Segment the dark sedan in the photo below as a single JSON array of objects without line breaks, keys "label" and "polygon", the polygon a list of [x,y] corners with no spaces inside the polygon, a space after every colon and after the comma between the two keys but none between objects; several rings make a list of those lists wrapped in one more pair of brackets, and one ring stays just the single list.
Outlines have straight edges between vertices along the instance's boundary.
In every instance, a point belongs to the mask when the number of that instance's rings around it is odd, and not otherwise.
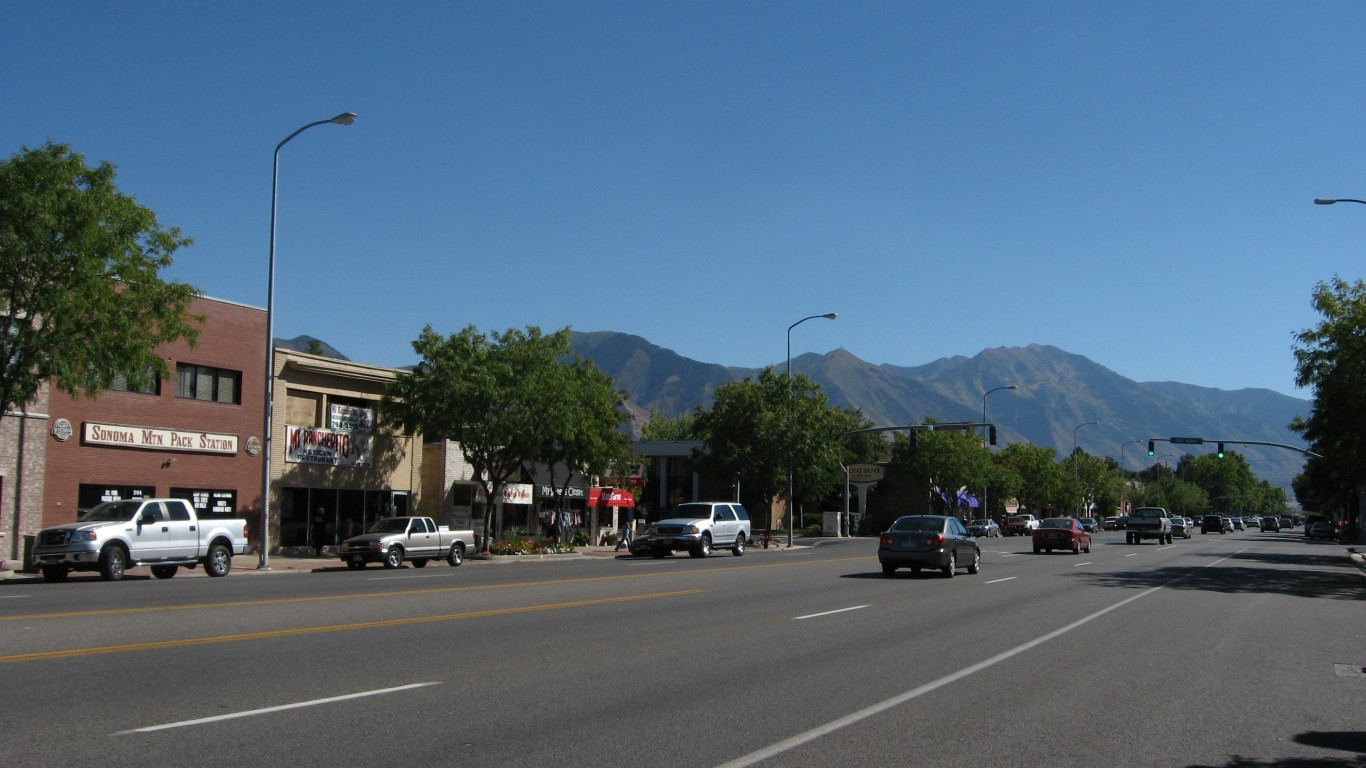
[{"label": "dark sedan", "polygon": [[908,515],[898,519],[880,536],[878,556],[884,575],[892,578],[898,568],[907,567],[915,574],[923,568],[936,568],[949,577],[954,576],[957,568],[965,567],[971,575],[979,572],[981,555],[977,541],[960,520],[953,517],[934,515]]},{"label": "dark sedan", "polygon": [[1035,553],[1050,552],[1054,549],[1066,549],[1076,554],[1084,551],[1089,553],[1091,549],[1091,536],[1076,518],[1049,518],[1042,521],[1033,534],[1033,549]]}]

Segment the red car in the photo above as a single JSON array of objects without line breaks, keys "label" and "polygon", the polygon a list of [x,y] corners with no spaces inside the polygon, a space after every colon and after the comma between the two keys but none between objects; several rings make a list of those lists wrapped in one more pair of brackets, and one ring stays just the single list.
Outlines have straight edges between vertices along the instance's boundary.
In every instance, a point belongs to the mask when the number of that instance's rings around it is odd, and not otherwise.
[{"label": "red car", "polygon": [[1074,554],[1091,551],[1091,536],[1075,518],[1049,518],[1040,522],[1039,526],[1033,533],[1033,552],[1038,553],[1046,551],[1051,553],[1052,549],[1068,549]]}]

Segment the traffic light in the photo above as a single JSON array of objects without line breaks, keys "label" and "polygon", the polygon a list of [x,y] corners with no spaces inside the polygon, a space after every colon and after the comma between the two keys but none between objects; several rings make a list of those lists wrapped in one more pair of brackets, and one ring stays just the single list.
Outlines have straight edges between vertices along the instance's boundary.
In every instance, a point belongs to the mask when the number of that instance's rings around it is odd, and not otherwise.
[{"label": "traffic light", "polygon": [[997,431],[995,425],[989,425],[989,444],[993,446],[997,444]]},{"label": "traffic light", "polygon": [[1221,459],[1225,458],[1225,450],[1223,441],[1217,444],[1217,458]]},{"label": "traffic light", "polygon": [[1148,441],[1147,452],[1149,456],[1155,456],[1155,441],[1151,439]]}]

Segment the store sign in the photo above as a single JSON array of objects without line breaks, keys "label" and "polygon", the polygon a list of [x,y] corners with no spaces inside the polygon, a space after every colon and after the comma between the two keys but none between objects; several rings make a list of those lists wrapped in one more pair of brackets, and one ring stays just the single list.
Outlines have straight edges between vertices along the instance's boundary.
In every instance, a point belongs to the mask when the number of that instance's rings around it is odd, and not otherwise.
[{"label": "store sign", "polygon": [[321,464],[344,467],[366,467],[371,465],[372,441],[370,435],[341,432],[329,429],[295,426],[287,426],[285,460],[294,463]]},{"label": "store sign", "polygon": [[[503,504],[533,504],[534,485],[527,483],[509,483],[502,486],[501,492]],[[481,502],[486,499],[482,486],[477,486],[476,500]]]},{"label": "store sign", "polygon": [[883,479],[885,474],[885,470],[883,466],[874,464],[853,464],[848,466],[849,474],[849,479],[851,483],[871,483],[879,481]]},{"label": "store sign", "polygon": [[546,499],[550,499],[563,498],[571,500],[578,499],[584,499],[587,494],[587,489],[580,487],[575,487],[571,486],[567,488],[545,484],[537,486],[537,494],[539,498]]},{"label": "store sign", "polygon": [[88,445],[186,452],[202,452],[220,454],[235,454],[238,450],[238,436],[230,434],[213,433],[129,426],[85,421],[83,425],[83,442]]},{"label": "store sign", "polygon": [[368,434],[373,432],[374,414],[374,409],[350,405],[332,403],[329,407],[329,427],[337,432],[360,433]]}]

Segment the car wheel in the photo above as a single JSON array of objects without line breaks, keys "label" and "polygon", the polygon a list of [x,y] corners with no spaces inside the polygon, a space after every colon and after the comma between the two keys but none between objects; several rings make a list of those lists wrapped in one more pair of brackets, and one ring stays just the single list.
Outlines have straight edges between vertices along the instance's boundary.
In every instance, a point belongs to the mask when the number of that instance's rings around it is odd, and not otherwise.
[{"label": "car wheel", "polygon": [[745,534],[742,532],[737,535],[731,551],[734,556],[743,556],[745,552]]},{"label": "car wheel", "polygon": [[152,573],[156,579],[168,579],[174,576],[178,569],[178,565],[172,565],[165,564],[161,565],[153,565],[151,568]]},{"label": "car wheel", "polygon": [[897,569],[895,565],[885,563],[881,565],[883,575],[890,578],[894,576]]},{"label": "car wheel", "polygon": [[231,567],[232,552],[224,544],[215,544],[210,546],[204,562],[205,573],[212,577],[221,577],[227,575]]},{"label": "car wheel", "polygon": [[978,574],[980,571],[980,560],[981,562],[980,550],[974,551],[972,560],[968,568],[968,573],[974,575]]},{"label": "car wheel", "polygon": [[394,569],[398,568],[402,565],[404,557],[402,549],[397,546],[391,546],[385,554],[384,563],[384,567],[388,569]]},{"label": "car wheel", "polygon": [[65,581],[69,573],[69,569],[64,566],[43,566],[41,569],[44,580],[48,582],[61,582]]},{"label": "car wheel", "polygon": [[349,560],[345,562],[349,569],[355,570],[362,569],[366,567],[366,563],[362,560]]},{"label": "car wheel", "polygon": [[703,558],[708,557],[711,553],[711,536],[704,532],[698,545],[690,551],[690,555],[695,558]]},{"label": "car wheel", "polygon": [[1074,541],[1072,548],[1072,554],[1076,555],[1080,554],[1081,550],[1081,546],[1079,541]]},{"label": "car wheel", "polygon": [[1091,552],[1091,545],[1089,539],[1083,551],[1088,554],[1092,553]]},{"label": "car wheel", "polygon": [[463,542],[456,542],[451,546],[446,559],[449,565],[453,567],[461,565],[463,561],[464,552],[465,548]]},{"label": "car wheel", "polygon": [[115,545],[106,548],[102,553],[100,560],[101,576],[104,580],[113,581],[121,580],[125,574],[127,554],[120,546]]},{"label": "car wheel", "polygon": [[428,563],[427,559],[423,558],[416,558],[411,561],[414,568],[423,568]]},{"label": "car wheel", "polygon": [[950,578],[954,577],[957,569],[956,556],[956,551],[949,554],[949,562],[941,569],[945,576]]},{"label": "car wheel", "polygon": [[1042,552],[1042,548],[1039,546],[1034,546],[1033,549],[1034,554],[1039,554]]}]

